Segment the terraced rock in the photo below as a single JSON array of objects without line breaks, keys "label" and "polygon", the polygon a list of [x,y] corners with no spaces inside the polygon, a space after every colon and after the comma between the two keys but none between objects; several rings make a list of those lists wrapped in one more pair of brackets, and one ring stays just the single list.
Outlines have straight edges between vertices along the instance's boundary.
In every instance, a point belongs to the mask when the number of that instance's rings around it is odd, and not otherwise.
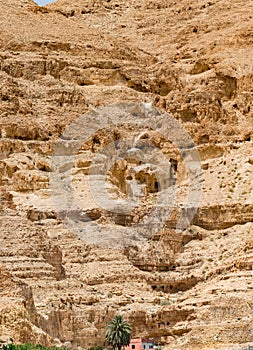
[{"label": "terraced rock", "polygon": [[[104,325],[119,312],[132,323],[134,336],[152,337],[166,349],[192,349],[244,348],[253,342],[253,275],[253,168],[252,161],[253,113],[253,87],[252,2],[239,0],[187,1],[142,0],[135,1],[60,0],[41,8],[32,0],[0,0],[1,9],[0,20],[0,223],[0,337],[12,337],[17,342],[35,342],[72,348],[104,345]],[[58,150],[71,152],[72,142],[79,144],[74,160],[67,158],[60,170],[59,183],[70,187],[72,192],[56,191],[51,180],[57,169],[53,155],[63,156]],[[132,211],[110,210],[102,200],[104,186],[112,203],[121,204],[129,197],[138,204]],[[165,218],[162,227],[139,232],[139,224],[149,215],[158,199],[156,223]],[[96,126],[89,121],[112,111],[111,124],[84,140],[84,133]],[[161,115],[178,122],[167,141],[158,122]],[[122,139],[132,143],[131,151],[108,167],[110,156],[117,154]],[[192,149],[198,153],[201,172],[190,172],[186,163]],[[190,176],[199,186],[200,198],[187,198]],[[68,127],[82,120],[88,124],[72,132]],[[141,115],[147,117],[137,126],[128,122]],[[184,144],[181,129],[188,132],[192,141]],[[112,122],[122,114],[125,118],[120,126],[115,126]],[[178,226],[180,217],[192,219],[184,226]],[[162,195],[166,190],[175,196],[174,200]],[[146,120],[152,116],[154,123],[147,126]],[[172,140],[188,147],[177,147]],[[169,164],[164,174],[165,159]]]}]

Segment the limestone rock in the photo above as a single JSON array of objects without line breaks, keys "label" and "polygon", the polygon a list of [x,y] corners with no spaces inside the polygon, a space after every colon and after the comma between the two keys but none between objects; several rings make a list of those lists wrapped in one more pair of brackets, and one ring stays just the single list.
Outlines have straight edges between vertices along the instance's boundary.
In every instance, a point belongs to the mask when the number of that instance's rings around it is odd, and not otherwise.
[{"label": "limestone rock", "polygon": [[[32,0],[0,0],[0,199],[0,342],[11,338],[18,343],[32,342],[50,346],[63,346],[75,349],[104,345],[105,324],[119,313],[132,323],[135,337],[152,337],[166,349],[246,348],[252,341],[253,282],[252,277],[253,255],[253,176],[252,167],[253,107],[252,88],[253,84],[252,1],[192,1],[170,2],[162,0],[117,1],[83,0],[59,0],[41,8]],[[178,121],[177,128],[171,128],[171,139],[166,138],[159,123],[131,125],[127,107],[134,116],[145,111],[145,120],[157,121],[162,115],[171,116]],[[123,112],[124,124],[95,129],[95,116],[101,106],[107,111],[115,104],[121,105],[109,117],[112,123]],[[57,191],[51,184],[57,167],[52,155],[63,157],[68,144],[68,157],[61,163],[58,180],[72,193]],[[198,151],[202,174],[186,168],[193,147]],[[183,145],[187,137],[181,139],[179,128],[186,130],[192,140],[186,149],[173,144],[173,138]],[[142,231],[143,223],[151,214],[156,224],[162,221],[162,227],[153,233],[153,225]],[[201,187],[199,199],[189,195],[189,177]],[[78,120],[88,120],[88,114],[94,118],[68,133],[68,127]],[[178,228],[179,217],[188,220],[192,213],[191,221],[184,230]],[[75,156],[71,157],[71,141],[78,144]],[[94,134],[85,137],[88,130],[95,130]],[[168,195],[174,194],[173,201]]]}]

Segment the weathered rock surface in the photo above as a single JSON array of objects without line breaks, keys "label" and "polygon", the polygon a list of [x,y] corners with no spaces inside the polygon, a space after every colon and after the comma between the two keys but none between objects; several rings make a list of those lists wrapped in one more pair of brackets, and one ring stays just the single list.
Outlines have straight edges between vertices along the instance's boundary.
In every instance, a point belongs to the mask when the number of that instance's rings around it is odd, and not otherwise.
[{"label": "weathered rock surface", "polygon": [[[38,7],[33,0],[0,0],[0,189],[1,193],[0,212],[0,338],[12,337],[17,342],[37,342],[45,344],[88,348],[95,345],[104,345],[104,324],[120,312],[132,323],[135,336],[153,337],[167,349],[184,349],[239,348],[253,342],[253,159],[253,31],[253,2],[238,0],[189,1],[141,0],[137,1],[59,0],[45,7]],[[75,160],[61,169],[62,178],[71,176],[74,193],[81,208],[57,210],[50,186],[50,176],[55,171],[51,161],[57,139],[74,120],[97,107],[126,102],[151,105],[172,114],[192,137],[201,159],[201,198],[191,224],[181,231],[176,230],[178,219],[184,211],[192,211],[192,206],[183,207],[188,188],[186,167],[178,148],[155,131],[127,126],[99,131],[82,145]],[[146,140],[170,162],[170,178],[163,183],[157,179],[157,169],[136,160],[136,149],[123,160],[112,165],[107,173],[106,188],[111,197],[123,201],[129,193],[139,203],[131,213],[112,213],[99,205],[89,189],[88,177],[94,157],[111,143],[123,138],[133,139],[137,148]],[[176,197],[163,229],[144,238],[142,245],[135,244],[135,226],[150,212],[162,186],[166,189],[176,185]],[[83,240],[66,222],[85,221],[90,218],[88,229],[89,241]],[[122,233],[131,235],[131,244],[115,247],[111,245]],[[109,234],[107,245],[99,245],[105,231]],[[96,177],[92,185],[99,188],[102,183],[101,177]],[[138,185],[131,188],[131,181]]]}]

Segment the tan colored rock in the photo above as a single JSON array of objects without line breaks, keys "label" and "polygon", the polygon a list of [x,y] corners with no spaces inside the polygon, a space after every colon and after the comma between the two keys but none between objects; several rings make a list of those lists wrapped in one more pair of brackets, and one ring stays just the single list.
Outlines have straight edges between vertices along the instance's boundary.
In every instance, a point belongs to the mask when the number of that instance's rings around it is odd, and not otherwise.
[{"label": "tan colored rock", "polygon": [[[0,0],[1,11],[0,18],[0,198],[0,339],[74,348],[86,348],[104,344],[105,324],[117,314],[121,314],[133,324],[133,337],[152,337],[166,349],[183,349],[246,348],[252,341],[253,260],[252,219],[253,188],[252,155],[253,120],[252,77],[252,18],[253,6],[251,1],[192,1],[170,2],[162,0],[119,1],[77,0],[59,0],[42,8],[32,0]],[[49,179],[55,169],[51,163],[56,142],[70,124],[79,117],[99,107],[128,102],[132,109],[145,105],[148,112],[152,106],[175,117],[194,141],[200,156],[203,173],[199,177],[202,195],[198,203],[190,200],[185,211],[189,187],[187,166],[181,153],[190,151],[180,149],[155,129],[150,130],[141,125],[119,125],[98,131],[81,145],[74,160],[67,159],[61,169],[62,178],[71,180],[69,186],[73,188],[75,208],[56,208],[72,201],[56,192],[53,197]],[[169,162],[173,180],[162,184],[164,189],[175,187],[174,203],[158,204],[171,211],[162,230],[153,234],[150,229],[139,245],[136,227],[151,211],[156,202],[164,175],[163,159]],[[165,157],[153,167],[147,164],[158,155],[151,152],[149,162],[136,158],[135,150],[115,162],[107,169],[107,160],[103,152],[106,147],[124,139],[132,140],[136,147],[144,150],[142,142],[148,142]],[[131,212],[112,212],[101,202],[102,184],[106,189],[109,199],[123,201],[129,196],[138,204]],[[179,217],[194,208],[198,207],[191,224],[182,232],[176,230]],[[88,221],[86,242],[69,224]],[[93,177],[94,173],[101,175],[106,168],[106,178]],[[126,243],[120,245],[123,233]],[[92,162],[99,153],[99,162]]]}]

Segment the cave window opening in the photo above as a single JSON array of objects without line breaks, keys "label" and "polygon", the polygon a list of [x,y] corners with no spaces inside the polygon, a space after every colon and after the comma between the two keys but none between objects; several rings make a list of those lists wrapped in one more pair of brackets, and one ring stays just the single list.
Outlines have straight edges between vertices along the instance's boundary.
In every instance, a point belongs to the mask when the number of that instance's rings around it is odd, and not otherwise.
[{"label": "cave window opening", "polygon": [[93,143],[95,144],[99,144],[100,146],[100,141],[98,137],[96,136],[94,136],[93,139]]},{"label": "cave window opening", "polygon": [[157,181],[155,181],[155,188],[156,192],[159,192],[160,188],[160,183]]},{"label": "cave window opening", "polygon": [[133,343],[132,348],[133,349],[135,349],[135,345]]},{"label": "cave window opening", "polygon": [[165,327],[165,323],[159,323],[159,328],[164,328]]},{"label": "cave window opening", "polygon": [[176,174],[177,170],[178,172],[178,161],[174,159],[171,158],[170,161],[172,168]]},{"label": "cave window opening", "polygon": [[114,132],[113,135],[113,140],[116,141],[120,140],[120,134],[118,132]]}]

